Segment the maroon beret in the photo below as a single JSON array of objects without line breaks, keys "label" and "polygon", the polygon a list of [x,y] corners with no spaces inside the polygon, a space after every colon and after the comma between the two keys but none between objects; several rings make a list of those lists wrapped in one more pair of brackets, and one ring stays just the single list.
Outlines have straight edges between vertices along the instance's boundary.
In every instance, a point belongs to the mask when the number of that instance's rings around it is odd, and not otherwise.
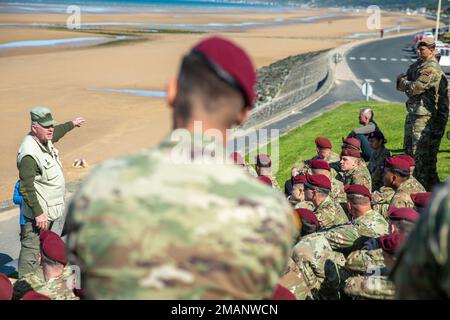
[{"label": "maroon beret", "polygon": [[58,237],[59,239],[59,236],[55,233],[53,231],[47,230],[43,230],[45,231],[41,231],[40,234],[39,238],[41,245],[47,237]]},{"label": "maroon beret", "polygon": [[192,52],[199,54],[206,60],[208,64],[214,71],[219,78],[232,86],[237,86],[242,93],[246,104],[246,106],[252,107],[256,96],[255,90],[256,80],[256,73],[255,68],[248,54],[241,48],[229,40],[220,37],[214,36],[203,40],[193,47]]},{"label": "maroon beret", "polygon": [[392,220],[405,220],[409,221],[414,222],[418,221],[419,217],[419,214],[414,209],[410,208],[402,208],[391,207],[388,211],[389,219]]},{"label": "maroon beret", "polygon": [[393,234],[389,234],[378,238],[378,240],[379,244],[383,251],[384,251],[390,254],[394,254],[398,249],[400,245],[403,240],[403,235],[399,233],[395,233]]},{"label": "maroon beret", "polygon": [[256,162],[259,167],[270,167],[271,165],[271,159],[269,155],[263,154],[259,154],[257,155],[256,156]]},{"label": "maroon beret", "polygon": [[358,194],[367,197],[371,200],[371,194],[369,190],[365,186],[357,184],[352,184],[354,185],[346,185],[344,188],[345,193],[350,194]]},{"label": "maroon beret", "polygon": [[273,294],[272,299],[273,300],[296,300],[296,298],[294,294],[286,288],[278,284],[277,285]]},{"label": "maroon beret", "polygon": [[272,182],[270,178],[266,176],[261,175],[263,176],[258,176],[258,180],[270,186],[272,186]]},{"label": "maroon beret", "polygon": [[403,170],[407,172],[410,172],[410,166],[408,162],[398,157],[387,157],[389,158],[385,158],[384,164],[385,168],[398,169]]},{"label": "maroon beret", "polygon": [[59,237],[48,236],[44,240],[41,245],[42,250],[45,256],[49,258],[50,259],[65,265],[67,264],[67,259],[65,249],[65,245],[61,238]]},{"label": "maroon beret", "polygon": [[316,215],[315,216],[314,212],[308,209],[304,208],[297,208],[295,210],[297,214],[300,218],[302,222],[305,221],[307,221],[315,225],[319,230],[320,226],[320,225]]},{"label": "maroon beret", "polygon": [[431,198],[432,194],[432,192],[423,192],[421,193],[414,193],[410,194],[410,196],[413,202],[416,207],[423,208],[427,205]]},{"label": "maroon beret", "polygon": [[396,158],[401,159],[405,161],[410,165],[408,166],[415,166],[416,163],[415,162],[414,158],[408,155],[400,155],[396,156]]},{"label": "maroon beret", "polygon": [[343,148],[341,152],[341,157],[344,156],[349,156],[357,158],[361,158],[360,151],[357,150],[352,148]]},{"label": "maroon beret", "polygon": [[52,299],[47,296],[42,294],[34,291],[29,291],[23,296],[21,300],[50,300]]},{"label": "maroon beret", "polygon": [[230,156],[230,157],[233,161],[234,163],[238,165],[242,165],[244,164],[244,160],[240,153],[238,152],[233,152]]},{"label": "maroon beret", "polygon": [[310,160],[310,168],[315,169],[322,169],[326,170],[331,171],[331,169],[327,161],[323,160]]},{"label": "maroon beret", "polygon": [[328,138],[324,137],[317,137],[315,140],[316,147],[321,148],[333,149],[332,148],[332,144],[330,140]]},{"label": "maroon beret", "polygon": [[8,277],[4,274],[0,273],[0,300],[12,300],[13,292],[13,286],[11,282]]},{"label": "maroon beret", "polygon": [[326,175],[316,174],[314,175],[306,174],[307,184],[317,187],[323,188],[326,189],[331,190],[331,183],[328,177],[324,176]]},{"label": "maroon beret", "polygon": [[343,143],[342,148],[351,148],[360,151],[361,149],[361,144],[359,140],[355,138],[344,138],[342,139]]},{"label": "maroon beret", "polygon": [[305,184],[307,181],[306,176],[302,174],[298,175],[293,178],[293,182],[294,186],[296,184]]}]

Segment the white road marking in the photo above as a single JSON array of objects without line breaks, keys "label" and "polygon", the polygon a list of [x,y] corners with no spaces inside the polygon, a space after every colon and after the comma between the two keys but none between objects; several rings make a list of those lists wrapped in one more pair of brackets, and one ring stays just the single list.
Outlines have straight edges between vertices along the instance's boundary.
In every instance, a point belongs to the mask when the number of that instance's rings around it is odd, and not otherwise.
[{"label": "white road marking", "polygon": [[393,61],[397,61],[397,58],[392,58],[389,60]]},{"label": "white road marking", "polygon": [[360,60],[366,60],[366,57],[360,57]]},{"label": "white road marking", "polygon": [[370,60],[375,61],[377,59],[375,57],[371,57]]},{"label": "white road marking", "polygon": [[349,60],[356,60],[356,58],[354,57],[349,57]]},{"label": "white road marking", "polygon": [[365,79],[364,78],[365,82],[372,83],[374,83],[376,81],[372,79]]},{"label": "white road marking", "polygon": [[381,58],[381,61],[386,61],[388,59],[386,58]]},{"label": "white road marking", "polygon": [[411,61],[412,62],[416,62],[418,60],[414,59],[410,59]]},{"label": "white road marking", "polygon": [[401,61],[408,61],[408,59],[402,58]]},{"label": "white road marking", "polygon": [[381,78],[380,81],[384,83],[389,83],[392,81],[389,79],[385,78]]}]

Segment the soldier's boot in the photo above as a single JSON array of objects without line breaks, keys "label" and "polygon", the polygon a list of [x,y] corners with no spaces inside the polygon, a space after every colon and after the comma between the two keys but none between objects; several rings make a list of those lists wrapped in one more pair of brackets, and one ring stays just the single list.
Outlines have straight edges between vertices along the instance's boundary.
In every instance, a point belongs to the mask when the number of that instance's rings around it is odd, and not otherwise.
[{"label": "soldier's boot", "polygon": [[38,267],[39,241],[39,230],[36,225],[35,220],[25,217],[25,225],[23,225],[21,236],[21,247],[18,264],[18,269],[19,279],[25,275],[36,270]]}]

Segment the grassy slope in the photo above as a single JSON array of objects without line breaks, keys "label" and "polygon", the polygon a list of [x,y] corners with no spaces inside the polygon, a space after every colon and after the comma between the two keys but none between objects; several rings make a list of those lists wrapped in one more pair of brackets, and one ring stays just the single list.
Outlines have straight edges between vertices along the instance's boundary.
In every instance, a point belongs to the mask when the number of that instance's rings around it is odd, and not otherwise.
[{"label": "grassy slope", "polygon": [[[345,136],[354,128],[360,126],[358,122],[358,116],[359,108],[364,107],[369,107],[373,109],[375,113],[375,120],[378,124],[388,140],[387,146],[394,154],[398,154],[402,153],[403,143],[404,121],[406,112],[404,104],[396,103],[358,102],[356,103],[347,103],[329,112],[325,113],[317,118],[293,130],[286,135],[280,138],[279,145],[280,165],[276,176],[280,185],[284,185],[284,182],[289,178],[291,166],[298,160],[305,159],[310,159],[315,153],[314,138],[319,135],[328,137],[332,141],[335,152],[340,152],[341,138]],[[450,174],[450,141],[444,136],[441,143],[440,150],[438,154],[438,172],[441,180],[447,178]],[[450,121],[447,125],[447,131],[450,131]]]}]

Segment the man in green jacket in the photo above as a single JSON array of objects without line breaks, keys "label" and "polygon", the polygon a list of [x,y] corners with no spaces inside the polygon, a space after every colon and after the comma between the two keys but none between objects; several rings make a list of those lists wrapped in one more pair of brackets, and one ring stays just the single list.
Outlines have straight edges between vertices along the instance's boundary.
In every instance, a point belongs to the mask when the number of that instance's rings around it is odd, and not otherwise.
[{"label": "man in green jacket", "polygon": [[31,130],[21,143],[17,157],[17,166],[19,170],[20,184],[20,191],[23,196],[23,213],[25,220],[21,233],[21,247],[18,270],[20,278],[38,268],[39,235],[42,230],[52,229],[56,226],[55,222],[60,220],[63,214],[64,205],[65,182],[58,150],[52,145],[61,139],[64,135],[75,127],[80,127],[85,120],[80,116],[73,120],[56,126],[50,110],[44,107],[36,107],[31,110]]}]

